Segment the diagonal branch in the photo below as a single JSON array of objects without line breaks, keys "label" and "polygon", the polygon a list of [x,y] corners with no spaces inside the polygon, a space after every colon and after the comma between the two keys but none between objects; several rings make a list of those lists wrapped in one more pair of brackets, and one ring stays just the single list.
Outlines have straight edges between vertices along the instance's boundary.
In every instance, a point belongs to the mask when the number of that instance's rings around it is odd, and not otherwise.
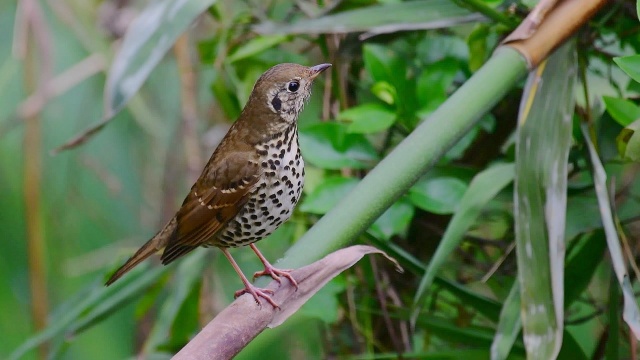
[{"label": "diagonal branch", "polygon": [[381,254],[394,263],[399,271],[402,271],[396,261],[374,247],[363,245],[357,245],[338,250],[312,264],[292,271],[291,275],[296,279],[298,286],[298,291],[287,281],[283,281],[281,286],[273,280],[267,287],[275,292],[272,297],[280,306],[279,311],[268,305],[258,306],[250,295],[244,295],[240,297],[220,313],[172,359],[177,360],[218,359],[228,359],[234,356],[267,327],[272,328],[282,324],[287,318],[293,314],[312,296],[330,280],[354,264],[367,254]]}]

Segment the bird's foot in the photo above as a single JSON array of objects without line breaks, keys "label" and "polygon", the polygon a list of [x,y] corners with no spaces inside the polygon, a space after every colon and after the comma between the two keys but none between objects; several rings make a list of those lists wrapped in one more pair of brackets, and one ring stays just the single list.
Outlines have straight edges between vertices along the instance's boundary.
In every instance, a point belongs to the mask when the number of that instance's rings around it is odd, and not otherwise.
[{"label": "bird's foot", "polygon": [[280,284],[282,283],[280,277],[284,277],[288,279],[297,291],[298,287],[297,282],[290,273],[291,273],[292,269],[278,269],[274,267],[267,263],[264,270],[262,271],[255,272],[253,276],[254,281],[257,277],[264,276],[269,276]]},{"label": "bird's foot", "polygon": [[251,294],[258,305],[261,306],[262,304],[260,298],[264,299],[276,309],[280,309],[280,306],[269,296],[274,294],[274,290],[260,288],[256,287],[251,284],[246,284],[245,288],[235,292],[234,297],[237,298],[242,295],[246,293]]}]

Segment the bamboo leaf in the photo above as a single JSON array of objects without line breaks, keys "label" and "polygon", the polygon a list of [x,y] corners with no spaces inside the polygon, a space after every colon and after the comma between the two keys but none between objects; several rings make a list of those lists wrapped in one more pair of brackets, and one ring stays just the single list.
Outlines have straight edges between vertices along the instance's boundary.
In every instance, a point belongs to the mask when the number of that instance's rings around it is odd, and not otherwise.
[{"label": "bamboo leaf", "polygon": [[176,272],[175,278],[180,279],[172,289],[168,299],[163,303],[158,315],[157,319],[146,340],[143,349],[143,353],[150,354],[161,344],[169,338],[171,327],[174,322],[184,302],[187,298],[195,285],[199,283],[205,263],[205,253],[201,251],[196,254],[190,256],[181,261]]},{"label": "bamboo leaf", "polygon": [[376,5],[312,19],[303,19],[291,24],[278,24],[267,22],[257,25],[254,29],[259,33],[267,34],[276,33],[290,34],[301,33],[307,34],[355,32],[366,31],[374,33],[385,33],[413,29],[428,29],[452,26],[452,25],[482,19],[482,16],[475,15],[447,0],[429,0],[425,1],[419,1],[399,2],[390,4]]},{"label": "bamboo leaf", "polygon": [[283,42],[288,41],[291,37],[284,35],[271,35],[269,36],[259,36],[252,39],[238,48],[227,58],[227,62],[231,63],[245,59],[256,55]]},{"label": "bamboo leaf", "polygon": [[562,344],[564,309],[564,268],[565,228],[568,155],[572,138],[572,116],[574,108],[574,88],[576,73],[575,47],[571,41],[559,49],[533,72],[529,76],[520,106],[519,127],[516,143],[516,173],[514,201],[517,260],[521,295],[522,324],[528,359],[548,359],[556,357]]},{"label": "bamboo leaf", "polygon": [[444,235],[422,278],[414,299],[414,303],[418,312],[426,297],[427,293],[437,273],[446,262],[449,256],[461,242],[465,234],[473,224],[487,202],[493,198],[496,194],[513,181],[514,173],[514,164],[500,164],[485,170],[475,176],[462,196],[457,210],[448,225]]},{"label": "bamboo leaf", "polygon": [[522,328],[522,323],[520,313],[520,291],[519,284],[516,280],[513,284],[500,313],[500,318],[496,332],[491,345],[491,360],[501,360],[507,358]]},{"label": "bamboo leaf", "polygon": [[20,359],[25,353],[43,343],[61,335],[72,335],[103,319],[109,311],[134,297],[139,295],[156,281],[168,269],[164,267],[158,267],[150,269],[143,267],[133,270],[127,279],[123,279],[112,287],[106,287],[101,283],[95,283],[90,286],[85,297],[77,298],[78,302],[69,305],[68,312],[62,313],[60,317],[49,326],[42,331],[29,338],[10,355],[8,359]]},{"label": "bamboo leaf", "polygon": [[217,0],[187,0],[183,1],[163,0],[151,1],[132,23],[129,27],[108,74],[105,92],[105,118],[112,118],[140,88],[151,72],[162,59],[167,51],[172,47],[175,41],[199,15]]},{"label": "bamboo leaf", "polygon": [[594,185],[598,202],[609,251],[614,270],[619,284],[622,289],[624,305],[623,306],[623,318],[633,333],[636,339],[640,339],[640,310],[636,301],[624,260],[616,227],[611,208],[612,205],[607,190],[607,177],[606,173],[594,146],[589,136],[589,131],[586,125],[582,124],[582,132],[584,139],[589,151],[591,163],[593,170]]}]

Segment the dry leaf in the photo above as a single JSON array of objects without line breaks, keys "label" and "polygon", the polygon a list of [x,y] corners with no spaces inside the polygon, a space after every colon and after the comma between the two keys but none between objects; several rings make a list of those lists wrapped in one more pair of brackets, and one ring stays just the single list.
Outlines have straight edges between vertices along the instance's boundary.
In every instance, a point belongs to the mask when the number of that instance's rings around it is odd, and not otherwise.
[{"label": "dry leaf", "polygon": [[241,350],[254,338],[267,327],[272,328],[281,324],[294,313],[312,296],[330,280],[359,261],[364,255],[375,253],[381,254],[394,263],[398,271],[403,271],[396,261],[381,251],[371,246],[357,245],[335,251],[324,258],[307,266],[294,270],[290,273],[296,280],[299,286],[297,291],[288,281],[284,280],[281,286],[273,280],[266,288],[276,291],[272,297],[274,301],[280,305],[280,309],[274,309],[269,305],[258,306],[251,295],[246,294],[240,297],[218,315],[178,353],[173,358],[174,360],[213,359],[228,359],[233,357]]}]

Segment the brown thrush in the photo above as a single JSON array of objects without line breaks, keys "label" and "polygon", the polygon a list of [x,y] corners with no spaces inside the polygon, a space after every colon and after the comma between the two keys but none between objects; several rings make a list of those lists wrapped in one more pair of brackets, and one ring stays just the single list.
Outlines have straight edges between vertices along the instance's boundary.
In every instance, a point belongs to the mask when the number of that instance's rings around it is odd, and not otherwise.
[{"label": "brown thrush", "polygon": [[215,246],[221,249],[243,281],[245,288],[237,292],[236,297],[244,293],[250,293],[259,305],[261,296],[277,309],[278,305],[268,296],[272,291],[258,288],[251,284],[230,254],[228,248],[249,245],[264,265],[264,270],[255,273],[254,277],[268,275],[279,282],[281,276],[286,277],[297,288],[297,283],[287,270],[280,270],[273,267],[253,244],[268,236],[290,217],[300,197],[304,181],[304,164],[298,144],[297,119],[311,93],[311,86],[314,79],[331,65],[325,64],[308,67],[295,64],[280,64],[269,69],[258,79],[242,112],[212,155],[199,178],[193,186],[176,215],[151,239],[138,250],[130,259],[111,276],[105,285],[110,285],[128,271],[157,251],[162,250],[161,261],[165,265],[200,246]]}]

